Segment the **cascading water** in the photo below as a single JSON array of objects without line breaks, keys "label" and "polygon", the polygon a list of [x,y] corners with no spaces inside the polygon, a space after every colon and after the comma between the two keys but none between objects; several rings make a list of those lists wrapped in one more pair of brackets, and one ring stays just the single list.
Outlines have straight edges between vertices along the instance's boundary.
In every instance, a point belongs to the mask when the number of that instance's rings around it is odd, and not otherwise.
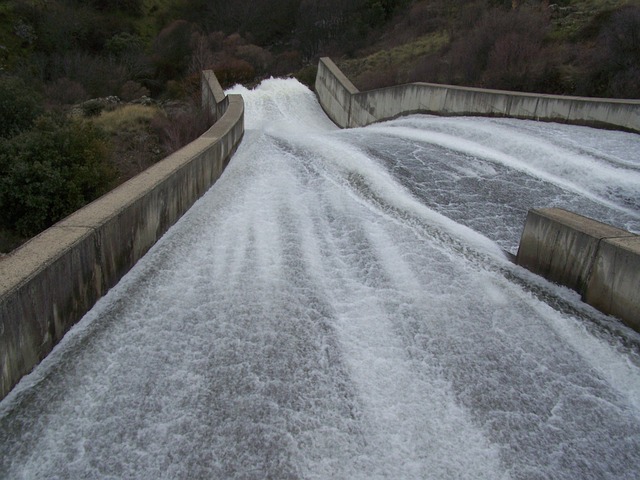
[{"label": "cascading water", "polygon": [[312,93],[294,80],[269,80],[253,91],[235,88],[246,100],[246,130],[244,141],[221,179],[0,405],[0,478],[228,478],[631,479],[640,471],[640,336],[583,304],[574,293],[551,284],[511,264],[501,249],[515,250],[528,208],[559,205],[635,231],[640,230],[640,141],[632,134],[522,121],[414,116],[356,130],[339,131],[323,114]]}]

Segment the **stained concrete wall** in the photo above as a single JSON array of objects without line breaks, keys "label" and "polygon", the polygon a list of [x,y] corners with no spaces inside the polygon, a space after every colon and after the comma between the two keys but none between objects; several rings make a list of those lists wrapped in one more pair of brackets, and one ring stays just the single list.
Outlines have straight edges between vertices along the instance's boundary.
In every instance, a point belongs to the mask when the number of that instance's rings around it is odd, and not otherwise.
[{"label": "stained concrete wall", "polygon": [[[444,115],[472,115],[508,117],[552,121],[640,132],[640,100],[599,99],[522,93],[422,83],[415,83],[362,92],[355,87],[329,58],[322,58],[319,63],[315,88],[320,104],[330,118],[341,128],[358,127],[412,113],[430,113]],[[560,209],[530,210],[522,237],[517,258],[517,263],[553,281],[567,286],[579,292],[584,300],[602,311],[617,316],[640,332],[640,237],[630,233]]]},{"label": "stained concrete wall", "polygon": [[202,86],[203,102],[210,110],[215,123],[201,137],[40,234],[0,261],[0,398],[4,397],[18,381],[46,356],[67,331],[123,276],[220,176],[244,134],[244,105],[240,95],[225,95],[212,72],[204,72]]},{"label": "stained concrete wall", "polygon": [[315,90],[319,98],[319,103],[332,121],[342,128],[350,127],[350,122],[351,100],[354,94],[358,93],[358,90],[329,58],[322,58],[319,63],[315,86]]},{"label": "stained concrete wall", "polygon": [[516,263],[555,282],[569,287],[580,293],[584,301],[604,312],[618,317],[634,329],[640,331],[640,236],[558,208],[531,210],[528,214],[519,247]]},{"label": "stained concrete wall", "polygon": [[331,119],[342,128],[358,127],[412,113],[429,113],[443,115],[471,115],[494,116],[551,121],[640,132],[640,100],[601,99],[524,93],[424,83],[414,83],[362,92],[358,91],[329,58],[321,58],[319,64],[315,87],[320,103]]},{"label": "stained concrete wall", "polygon": [[622,319],[631,327],[640,332],[640,236],[627,237],[606,239],[602,241],[593,266],[587,289],[583,296],[584,300],[599,310],[610,313]]}]

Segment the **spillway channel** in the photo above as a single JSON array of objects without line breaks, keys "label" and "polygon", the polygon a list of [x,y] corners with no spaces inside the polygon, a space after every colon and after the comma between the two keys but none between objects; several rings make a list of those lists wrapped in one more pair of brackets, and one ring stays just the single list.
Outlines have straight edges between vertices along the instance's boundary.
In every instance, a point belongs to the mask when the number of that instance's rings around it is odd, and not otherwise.
[{"label": "spillway channel", "polygon": [[307,479],[637,479],[640,472],[640,336],[580,302],[577,294],[543,280],[512,264],[505,252],[515,253],[528,208],[560,206],[636,232],[640,231],[640,141],[637,135],[526,121],[415,115],[355,130],[338,130],[324,115],[313,94],[294,80],[270,79],[251,91],[236,86],[246,102],[246,136],[223,176],[107,296],[96,305],[41,364],[0,405],[0,477],[10,479],[179,479],[250,478]]}]

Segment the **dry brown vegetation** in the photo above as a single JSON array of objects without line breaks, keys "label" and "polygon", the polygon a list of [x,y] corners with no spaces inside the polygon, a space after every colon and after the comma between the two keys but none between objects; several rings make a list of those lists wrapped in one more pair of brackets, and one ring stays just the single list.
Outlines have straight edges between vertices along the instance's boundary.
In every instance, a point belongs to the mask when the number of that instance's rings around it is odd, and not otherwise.
[{"label": "dry brown vegetation", "polygon": [[[209,119],[197,104],[200,71],[212,68],[225,88],[239,82],[250,86],[267,77],[293,75],[312,87],[319,56],[332,56],[361,90],[414,80],[552,93],[640,98],[640,0],[353,0],[123,0],[5,0],[0,5],[0,210],[9,211],[0,226],[0,244],[14,245],[105,190],[143,170],[203,132]],[[87,162],[73,156],[74,168],[64,161],[66,144],[85,141]],[[57,161],[47,161],[37,152],[44,152]]]},{"label": "dry brown vegetation", "polygon": [[362,90],[411,81],[422,81],[537,92],[640,99],[640,3],[636,1],[568,1],[553,3],[545,1],[495,2],[479,0],[467,1],[413,1],[408,15],[398,15],[376,43],[357,52],[357,58],[343,57],[338,63]]}]

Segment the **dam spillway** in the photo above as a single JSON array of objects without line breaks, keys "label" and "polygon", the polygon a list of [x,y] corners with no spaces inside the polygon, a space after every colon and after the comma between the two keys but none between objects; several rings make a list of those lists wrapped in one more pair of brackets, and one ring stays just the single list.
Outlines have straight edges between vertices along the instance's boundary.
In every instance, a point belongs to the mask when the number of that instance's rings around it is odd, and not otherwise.
[{"label": "dam spillway", "polygon": [[581,303],[574,293],[545,281],[510,263],[503,251],[514,253],[529,208],[559,206],[635,232],[640,231],[640,142],[634,134],[516,120],[413,116],[349,131],[339,130],[324,116],[312,93],[293,80],[268,80],[253,91],[235,88],[245,98],[245,139],[219,181],[59,344],[51,355],[0,404],[0,478],[427,478],[432,479],[635,478],[640,470],[640,363],[638,334]]}]

